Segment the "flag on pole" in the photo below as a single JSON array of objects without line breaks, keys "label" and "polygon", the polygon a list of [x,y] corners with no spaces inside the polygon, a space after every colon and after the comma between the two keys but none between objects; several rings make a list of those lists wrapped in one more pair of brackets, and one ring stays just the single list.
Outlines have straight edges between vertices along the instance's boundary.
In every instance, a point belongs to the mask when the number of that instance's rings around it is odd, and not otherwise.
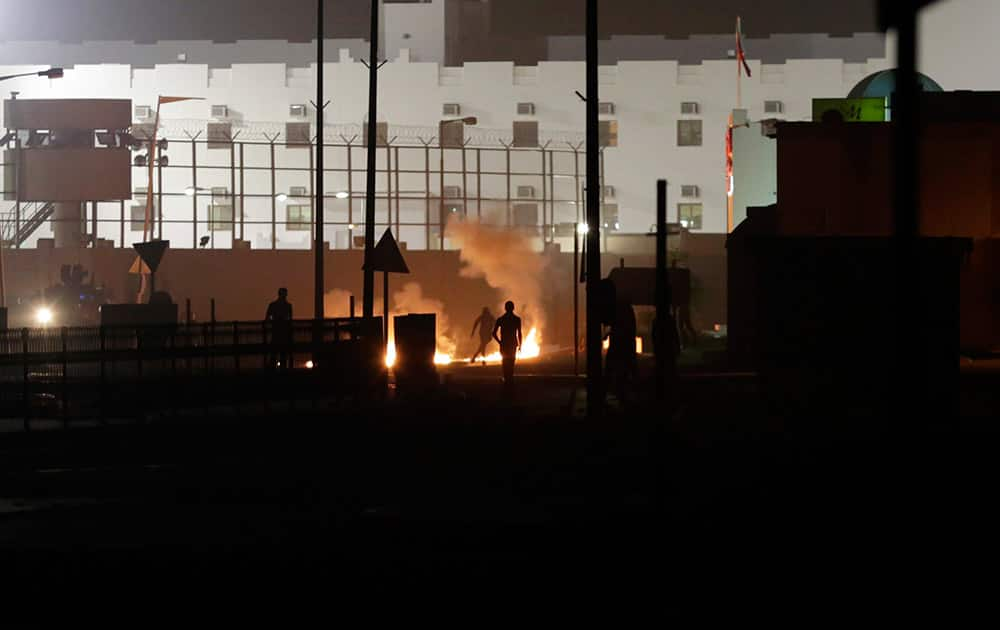
[{"label": "flag on pole", "polygon": [[736,54],[738,61],[748,77],[752,76],[751,70],[747,62],[743,45],[743,38],[741,18],[737,16],[736,27]]}]

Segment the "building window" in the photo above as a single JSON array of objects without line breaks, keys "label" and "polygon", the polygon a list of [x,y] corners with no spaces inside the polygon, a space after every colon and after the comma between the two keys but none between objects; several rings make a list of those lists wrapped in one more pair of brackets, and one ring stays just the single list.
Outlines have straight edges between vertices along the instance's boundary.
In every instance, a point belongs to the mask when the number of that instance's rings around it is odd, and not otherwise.
[{"label": "building window", "polygon": [[617,121],[612,120],[608,121],[599,121],[599,145],[602,147],[614,147],[618,146],[618,128]]},{"label": "building window", "polygon": [[[137,202],[132,205],[130,209],[130,229],[134,232],[143,232],[144,228],[146,207],[145,202],[145,192],[141,196],[137,194],[136,198]],[[150,229],[154,228],[159,218],[159,209],[154,196],[152,214],[150,222]]]},{"label": "building window", "polygon": [[[388,122],[376,122],[376,146],[385,147],[388,143]],[[364,146],[368,146],[368,124],[366,122],[362,124],[363,132],[363,139]]]},{"label": "building window", "polygon": [[515,121],[513,124],[513,146],[516,148],[533,148],[539,146],[539,133],[538,122],[534,121]]},{"label": "building window", "polygon": [[209,231],[232,231],[234,218],[233,209],[233,205],[209,205]]},{"label": "building window", "polygon": [[440,121],[439,130],[439,142],[441,147],[450,148],[462,148],[465,144],[465,125],[461,120],[447,121]]},{"label": "building window", "polygon": [[522,203],[513,205],[513,221],[514,225],[520,228],[532,228],[537,229],[539,217],[538,214],[538,204],[532,203]]},{"label": "building window", "polygon": [[225,123],[208,123],[207,128],[207,149],[230,149],[232,142],[232,124],[227,122]]},{"label": "building window", "polygon": [[312,210],[310,205],[303,205],[290,205],[286,206],[286,222],[285,226],[287,231],[310,231],[312,224]]},{"label": "building window", "polygon": [[683,203],[678,205],[678,215],[681,226],[690,230],[698,230],[702,229],[702,225],[703,207],[701,203]]},{"label": "building window", "polygon": [[286,130],[285,134],[286,140],[286,147],[307,148],[311,146],[311,125],[307,122],[290,122],[286,124]]},{"label": "building window", "polygon": [[603,204],[601,209],[602,211],[602,224],[604,229],[615,231],[620,230],[619,215],[619,208],[618,204]]},{"label": "building window", "polygon": [[678,121],[677,146],[702,146],[702,120],[698,119],[684,119]]}]

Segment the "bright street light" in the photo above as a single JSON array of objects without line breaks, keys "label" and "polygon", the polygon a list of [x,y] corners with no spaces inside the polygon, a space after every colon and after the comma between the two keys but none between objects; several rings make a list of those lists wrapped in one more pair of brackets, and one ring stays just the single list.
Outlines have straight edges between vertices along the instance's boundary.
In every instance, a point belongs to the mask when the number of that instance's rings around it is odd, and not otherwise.
[{"label": "bright street light", "polygon": [[43,327],[47,326],[54,320],[54,315],[51,309],[47,307],[39,307],[35,313],[35,319],[37,323]]},{"label": "bright street light", "polygon": [[288,195],[285,193],[280,193],[276,195],[276,199],[277,201],[282,203],[288,200]]},{"label": "bright street light", "polygon": [[335,197],[338,199],[346,199],[350,196],[348,192],[344,191],[341,191],[336,193]]},{"label": "bright street light", "polygon": [[585,235],[589,233],[589,224],[581,222],[577,226],[577,232],[582,235]]}]

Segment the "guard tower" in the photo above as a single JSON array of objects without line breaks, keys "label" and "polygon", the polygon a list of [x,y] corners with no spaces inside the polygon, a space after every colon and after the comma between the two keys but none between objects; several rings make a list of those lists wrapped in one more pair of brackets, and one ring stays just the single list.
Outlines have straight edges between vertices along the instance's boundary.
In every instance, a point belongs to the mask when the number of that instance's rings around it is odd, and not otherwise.
[{"label": "guard tower", "polygon": [[89,202],[119,201],[131,198],[131,137],[127,132],[131,124],[131,101],[123,99],[14,99],[4,101],[4,121],[8,132],[6,137],[13,147],[6,152],[4,163],[10,165],[5,170],[5,199],[15,201],[11,229],[5,231],[3,246],[18,247],[48,220],[52,221],[55,247],[83,247],[98,235],[88,233],[84,221],[83,204]]}]

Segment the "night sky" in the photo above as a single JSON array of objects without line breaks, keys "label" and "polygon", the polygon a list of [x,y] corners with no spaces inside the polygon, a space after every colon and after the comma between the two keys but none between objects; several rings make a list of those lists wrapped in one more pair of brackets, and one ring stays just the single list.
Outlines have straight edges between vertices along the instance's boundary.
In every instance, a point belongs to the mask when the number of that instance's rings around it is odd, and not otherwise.
[{"label": "night sky", "polygon": [[[312,39],[315,4],[314,0],[0,0],[0,14],[5,24],[3,38],[10,40],[107,40],[212,39],[220,41],[260,38],[286,39],[302,41]],[[695,2],[651,2],[647,0],[605,0],[602,4],[602,26],[605,33],[630,34],[653,33],[680,37],[695,33],[727,33],[732,31],[734,17],[742,12],[749,37],[776,32],[827,32],[837,34],[875,30],[874,0],[839,0],[832,2],[793,0],[702,0]],[[583,0],[504,0],[491,3],[490,29],[497,36],[516,39],[550,35],[581,33]],[[364,37],[367,31],[368,0],[328,0],[328,37]]]}]

